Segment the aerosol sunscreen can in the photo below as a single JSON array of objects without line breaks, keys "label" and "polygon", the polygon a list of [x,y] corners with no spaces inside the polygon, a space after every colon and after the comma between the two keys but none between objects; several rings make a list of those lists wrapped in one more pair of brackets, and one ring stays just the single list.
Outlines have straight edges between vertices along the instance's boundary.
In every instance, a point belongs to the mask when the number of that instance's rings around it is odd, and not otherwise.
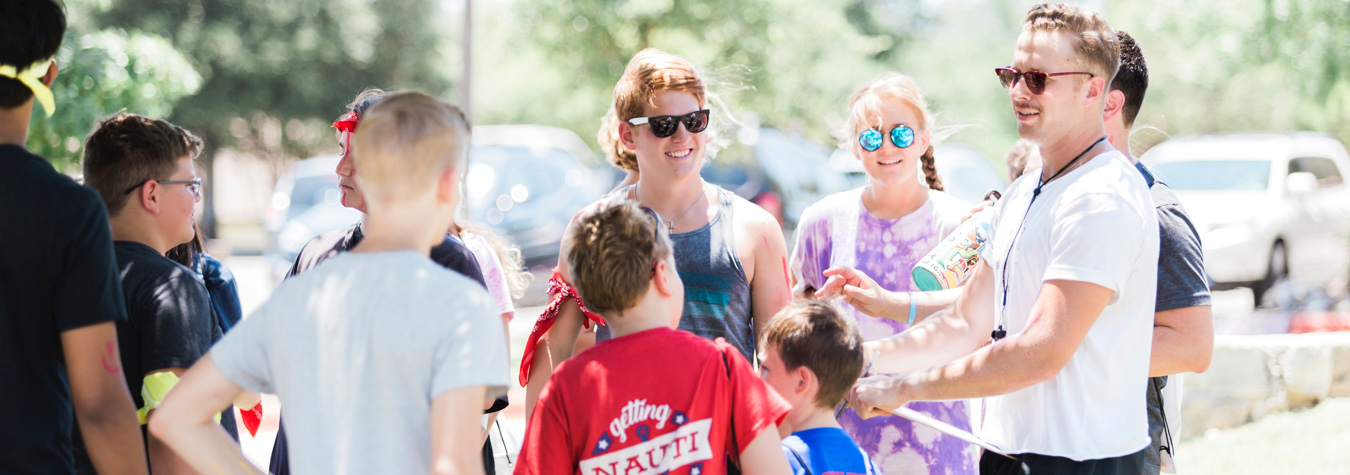
[{"label": "aerosol sunscreen can", "polygon": [[959,286],[972,274],[979,259],[978,253],[990,237],[994,206],[990,205],[972,216],[942,241],[913,268],[912,275],[915,284],[922,291],[944,290]]}]

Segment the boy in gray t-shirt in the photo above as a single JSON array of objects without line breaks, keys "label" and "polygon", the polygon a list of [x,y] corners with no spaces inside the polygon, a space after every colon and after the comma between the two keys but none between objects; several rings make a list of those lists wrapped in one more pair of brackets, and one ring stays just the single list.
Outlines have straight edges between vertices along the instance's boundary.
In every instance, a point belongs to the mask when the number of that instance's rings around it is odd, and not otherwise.
[{"label": "boy in gray t-shirt", "polygon": [[277,394],[286,410],[293,473],[427,473],[432,466],[458,469],[458,473],[481,473],[478,417],[485,402],[506,391],[508,357],[492,300],[482,286],[429,260],[427,250],[442,239],[454,216],[469,129],[458,110],[421,93],[397,93],[372,106],[351,141],[368,209],[364,240],[352,250],[282,284],[264,306],[240,324],[191,369],[151,419],[150,429],[200,472],[253,473],[254,468],[223,432],[208,425],[211,413],[243,389]]}]

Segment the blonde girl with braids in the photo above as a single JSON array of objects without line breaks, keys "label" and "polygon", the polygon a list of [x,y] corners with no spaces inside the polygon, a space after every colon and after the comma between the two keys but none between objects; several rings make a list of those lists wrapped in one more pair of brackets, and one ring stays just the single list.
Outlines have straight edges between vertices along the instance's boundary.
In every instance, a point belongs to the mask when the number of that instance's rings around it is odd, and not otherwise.
[{"label": "blonde girl with braids", "polygon": [[[972,206],[944,193],[942,182],[936,172],[933,142],[935,123],[915,80],[895,72],[880,76],[855,92],[849,101],[846,125],[838,133],[842,146],[849,148],[867,171],[867,183],[861,188],[831,195],[807,208],[800,219],[790,260],[793,295],[813,299],[818,291],[826,290],[827,270],[843,266],[875,278],[871,283],[916,304],[922,299],[911,279],[911,268],[957,227]],[[852,409],[846,409],[839,419],[841,426],[869,455],[883,473],[977,473],[976,453],[968,443],[916,426],[900,417],[860,419]],[[867,342],[898,334],[915,323],[907,300],[902,312],[874,317],[877,312],[846,298]],[[964,401],[912,403],[909,407],[967,430],[971,427]]]}]

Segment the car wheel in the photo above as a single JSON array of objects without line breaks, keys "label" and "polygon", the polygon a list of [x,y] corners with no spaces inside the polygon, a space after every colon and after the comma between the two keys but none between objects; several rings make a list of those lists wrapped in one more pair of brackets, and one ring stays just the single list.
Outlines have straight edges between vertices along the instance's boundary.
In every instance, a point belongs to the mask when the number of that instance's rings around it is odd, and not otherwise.
[{"label": "car wheel", "polygon": [[1282,241],[1276,241],[1272,249],[1265,278],[1258,282],[1252,287],[1254,299],[1254,306],[1260,307],[1265,297],[1265,294],[1279,282],[1287,278],[1289,273],[1287,259],[1287,253],[1285,245]]}]

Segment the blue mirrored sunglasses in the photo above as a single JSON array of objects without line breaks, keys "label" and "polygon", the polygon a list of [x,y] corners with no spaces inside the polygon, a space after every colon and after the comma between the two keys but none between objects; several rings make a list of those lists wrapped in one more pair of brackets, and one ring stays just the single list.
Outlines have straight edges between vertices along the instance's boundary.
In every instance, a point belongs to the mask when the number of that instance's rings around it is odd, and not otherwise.
[{"label": "blue mirrored sunglasses", "polygon": [[[872,128],[861,132],[859,136],[859,144],[865,151],[872,152],[880,149],[884,142],[884,138],[880,130]],[[915,137],[915,133],[913,129],[905,125],[900,125],[890,130],[890,137],[893,144],[899,148],[908,148],[913,144]]]}]

